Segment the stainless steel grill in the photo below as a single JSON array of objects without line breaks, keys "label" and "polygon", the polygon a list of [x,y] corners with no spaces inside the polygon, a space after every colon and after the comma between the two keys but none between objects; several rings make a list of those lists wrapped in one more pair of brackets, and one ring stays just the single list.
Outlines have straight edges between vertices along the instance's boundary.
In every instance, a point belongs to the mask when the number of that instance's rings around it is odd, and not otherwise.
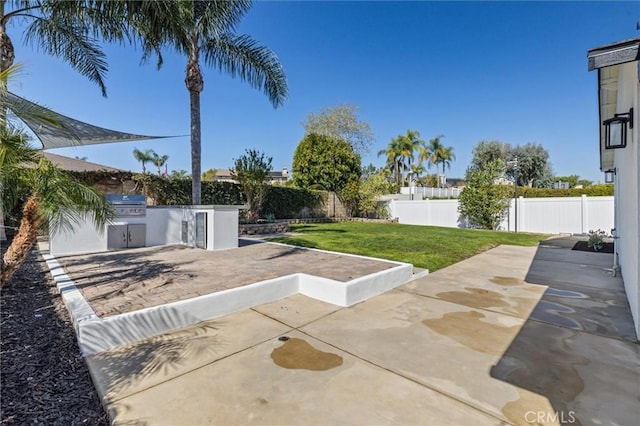
[{"label": "stainless steel grill", "polygon": [[144,195],[130,195],[110,194],[106,194],[105,198],[114,206],[116,218],[127,218],[146,217],[146,200]]}]

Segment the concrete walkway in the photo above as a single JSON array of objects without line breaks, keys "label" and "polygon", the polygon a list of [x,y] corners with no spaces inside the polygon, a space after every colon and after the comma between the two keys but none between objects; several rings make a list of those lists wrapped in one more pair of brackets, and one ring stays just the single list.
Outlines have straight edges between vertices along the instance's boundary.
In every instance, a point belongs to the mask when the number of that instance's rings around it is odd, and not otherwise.
[{"label": "concrete walkway", "polygon": [[346,309],[298,295],[86,358],[102,400],[115,424],[458,424],[604,424],[635,425],[640,417],[640,355],[620,279],[611,276],[612,255],[578,252],[553,243],[535,248],[501,246]]}]

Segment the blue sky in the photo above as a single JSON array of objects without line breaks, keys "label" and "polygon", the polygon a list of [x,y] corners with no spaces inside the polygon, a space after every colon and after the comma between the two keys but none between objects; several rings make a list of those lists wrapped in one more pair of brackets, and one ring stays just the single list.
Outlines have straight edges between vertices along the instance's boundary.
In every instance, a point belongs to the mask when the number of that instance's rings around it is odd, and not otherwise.
[{"label": "blue sky", "polygon": [[[548,149],[554,171],[559,175],[574,174],[596,181],[604,180],[598,165],[598,127],[596,73],[587,71],[587,49],[640,36],[635,24],[640,18],[640,2],[345,2],[258,1],[237,30],[250,35],[278,53],[288,78],[290,96],[285,105],[275,110],[260,91],[211,69],[205,69],[205,89],[202,95],[202,170],[230,167],[245,149],[258,149],[273,157],[273,168],[291,167],[293,152],[304,134],[301,122],[311,113],[343,102],[358,105],[360,118],[369,123],[377,138],[369,155],[363,156],[363,164],[383,165],[384,160],[375,156],[393,137],[410,129],[418,130],[426,140],[444,133],[443,143],[454,147],[457,158],[447,176],[462,177],[469,163],[473,146],[480,140],[498,140],[516,145],[535,141]],[[24,72],[11,89],[16,93],[69,116],[104,127],[133,133],[163,135],[187,135],[189,131],[189,96],[184,84],[185,58],[166,52],[164,65],[158,72],[153,61],[141,65],[140,51],[130,46],[105,45],[110,67],[107,80],[108,98],[103,98],[95,86],[59,59],[44,56],[23,42],[21,26],[8,27],[16,48],[16,61],[25,64]],[[133,171],[141,171],[132,154],[133,148],[150,149],[169,156],[168,168],[190,170],[190,145],[188,137],[62,149],[53,152]]]}]

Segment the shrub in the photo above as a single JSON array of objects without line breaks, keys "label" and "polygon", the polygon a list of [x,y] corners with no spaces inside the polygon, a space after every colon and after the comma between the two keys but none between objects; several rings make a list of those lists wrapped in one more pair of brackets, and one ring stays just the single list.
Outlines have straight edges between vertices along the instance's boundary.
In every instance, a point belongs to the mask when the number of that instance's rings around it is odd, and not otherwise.
[{"label": "shrub", "polygon": [[466,186],[462,191],[459,198],[459,205],[458,209],[463,219],[468,221],[471,225],[487,229],[497,229],[505,215],[509,203],[510,187],[501,185],[495,185],[494,183],[497,177],[502,173],[503,168],[503,164],[500,160],[489,163],[484,169],[472,168],[467,169],[466,178],[465,176]]}]

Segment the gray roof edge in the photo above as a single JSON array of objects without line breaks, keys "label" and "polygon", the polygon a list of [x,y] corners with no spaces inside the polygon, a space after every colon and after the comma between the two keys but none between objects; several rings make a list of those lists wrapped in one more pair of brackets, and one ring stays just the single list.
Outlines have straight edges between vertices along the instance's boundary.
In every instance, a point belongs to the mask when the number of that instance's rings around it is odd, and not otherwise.
[{"label": "gray roof edge", "polygon": [[116,168],[114,167],[79,159],[43,151],[41,151],[43,156],[56,165],[64,170],[73,171],[86,171],[93,172],[97,171],[114,172],[128,172],[127,170]]},{"label": "gray roof edge", "polygon": [[591,49],[587,52],[588,62],[588,71],[601,68],[620,64],[633,61],[640,60],[640,37],[634,38],[605,45]]}]

